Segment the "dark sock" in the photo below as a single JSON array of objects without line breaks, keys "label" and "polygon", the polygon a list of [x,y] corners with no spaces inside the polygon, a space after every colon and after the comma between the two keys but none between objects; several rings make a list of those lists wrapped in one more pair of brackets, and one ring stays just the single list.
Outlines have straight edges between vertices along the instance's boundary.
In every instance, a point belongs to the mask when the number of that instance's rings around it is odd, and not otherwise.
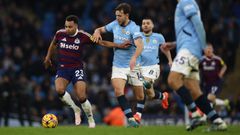
[{"label": "dark sock", "polygon": [[158,99],[162,100],[163,98],[163,96],[162,92],[156,91],[155,90],[155,95],[153,99]]},{"label": "dark sock", "polygon": [[132,111],[129,104],[128,103],[128,102],[124,95],[117,97],[117,99],[121,108],[125,114],[126,117],[129,118],[133,117]]},{"label": "dark sock", "polygon": [[188,108],[191,112],[195,112],[197,109],[196,104],[194,103],[192,98],[188,90],[183,86],[181,87],[176,91],[177,93],[181,98],[185,104],[186,104]]},{"label": "dark sock", "polygon": [[61,94],[58,93],[59,98],[62,98],[65,94],[65,92]]},{"label": "dark sock", "polygon": [[145,97],[143,100],[137,101],[137,112],[141,113],[142,115],[144,107],[145,103]]},{"label": "dark sock", "polygon": [[213,121],[218,118],[219,118],[219,117],[215,110],[211,107],[210,103],[207,99],[206,96],[202,95],[196,99],[195,102],[200,109],[202,112],[203,110],[203,114],[204,112],[210,120]]}]

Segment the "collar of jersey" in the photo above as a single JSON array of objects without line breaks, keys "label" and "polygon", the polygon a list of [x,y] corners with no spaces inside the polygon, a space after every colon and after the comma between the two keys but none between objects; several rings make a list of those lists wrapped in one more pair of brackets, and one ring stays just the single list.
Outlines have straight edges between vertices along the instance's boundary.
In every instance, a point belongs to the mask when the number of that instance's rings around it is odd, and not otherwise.
[{"label": "collar of jersey", "polygon": [[73,37],[77,35],[79,30],[77,29],[74,35],[70,35],[68,36]]},{"label": "collar of jersey", "polygon": [[131,22],[131,20],[128,20],[130,21],[126,24],[128,25],[123,26],[119,25],[122,27],[125,27],[129,25]]}]

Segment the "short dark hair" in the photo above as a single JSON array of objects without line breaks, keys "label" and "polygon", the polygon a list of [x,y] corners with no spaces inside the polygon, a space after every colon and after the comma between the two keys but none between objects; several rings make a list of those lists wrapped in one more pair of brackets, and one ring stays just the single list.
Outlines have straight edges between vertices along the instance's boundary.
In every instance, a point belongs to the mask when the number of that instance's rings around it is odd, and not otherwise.
[{"label": "short dark hair", "polygon": [[66,17],[66,21],[72,21],[76,24],[78,24],[78,22],[79,18],[75,15],[70,15]]},{"label": "short dark hair", "polygon": [[146,16],[141,19],[143,20],[151,20],[153,23],[154,19],[153,18],[149,16]]},{"label": "short dark hair", "polygon": [[129,14],[130,15],[131,10],[131,6],[127,3],[120,3],[115,9],[116,12],[117,10],[120,11],[122,10],[124,14]]}]

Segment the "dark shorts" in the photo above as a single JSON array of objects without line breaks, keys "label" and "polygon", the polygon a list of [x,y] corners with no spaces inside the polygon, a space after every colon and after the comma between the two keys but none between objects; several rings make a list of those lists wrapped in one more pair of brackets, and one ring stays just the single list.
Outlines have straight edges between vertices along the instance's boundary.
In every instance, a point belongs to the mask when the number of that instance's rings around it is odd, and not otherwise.
[{"label": "dark shorts", "polygon": [[221,92],[222,88],[223,81],[221,80],[219,80],[215,82],[210,84],[206,84],[203,86],[203,90],[206,95],[211,94],[209,93],[216,95],[217,95]]},{"label": "dark shorts", "polygon": [[84,70],[81,68],[74,68],[70,69],[71,68],[67,69],[58,69],[56,74],[56,78],[61,77],[69,81],[70,83],[71,81],[73,85],[74,84],[78,81],[84,81],[86,80],[86,76]]}]

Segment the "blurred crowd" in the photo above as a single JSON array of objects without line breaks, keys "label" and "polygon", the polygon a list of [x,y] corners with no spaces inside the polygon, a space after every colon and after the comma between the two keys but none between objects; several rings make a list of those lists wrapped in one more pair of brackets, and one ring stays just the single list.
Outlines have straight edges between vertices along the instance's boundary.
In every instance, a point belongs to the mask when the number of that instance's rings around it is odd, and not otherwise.
[{"label": "blurred crowd", "polygon": [[[62,123],[73,123],[73,112],[59,100],[54,89],[54,83],[55,67],[45,70],[42,63],[48,47],[53,36],[58,29],[63,28],[65,17],[70,14],[74,14],[80,17],[80,28],[90,33],[96,28],[104,25],[115,19],[114,8],[122,1],[118,0],[43,0],[39,1],[29,0],[1,0],[0,3],[0,68],[0,124],[8,125],[8,118],[19,118],[21,125],[24,125],[23,120],[28,120],[30,125],[32,121],[40,121],[41,117],[46,113],[51,112],[58,114],[59,118]],[[239,45],[240,25],[240,0],[198,0],[203,20],[207,35],[207,40],[213,44],[215,49],[215,53],[222,57],[225,61],[228,67],[229,73],[233,70],[235,65],[236,51]],[[117,105],[112,86],[110,82],[112,59],[112,49],[96,46],[90,46],[85,49],[84,58],[86,63],[86,67],[88,87],[88,97],[93,106],[94,111],[97,122],[101,123],[103,118],[109,109]],[[125,2],[132,4],[132,12],[131,17],[137,24],[141,25],[141,19],[145,16],[149,16],[154,19],[155,26],[154,31],[162,33],[167,41],[175,41],[174,24],[174,12],[177,0],[129,0]],[[155,114],[182,115],[184,106],[178,96],[172,92],[170,98],[170,108],[164,111],[161,106],[159,101],[146,102],[145,114]],[[171,91],[166,84],[166,80],[169,70],[166,58],[160,53],[161,63],[161,76],[155,84],[155,89]],[[237,99],[232,99],[231,103],[232,107],[231,112],[220,108],[219,111],[223,117],[229,116],[239,118],[240,120],[240,94]],[[134,101],[131,89],[128,85],[126,88],[127,97],[132,101]],[[106,34],[103,39],[112,40],[112,34]],[[73,96],[72,86],[69,86],[68,90]]]}]

